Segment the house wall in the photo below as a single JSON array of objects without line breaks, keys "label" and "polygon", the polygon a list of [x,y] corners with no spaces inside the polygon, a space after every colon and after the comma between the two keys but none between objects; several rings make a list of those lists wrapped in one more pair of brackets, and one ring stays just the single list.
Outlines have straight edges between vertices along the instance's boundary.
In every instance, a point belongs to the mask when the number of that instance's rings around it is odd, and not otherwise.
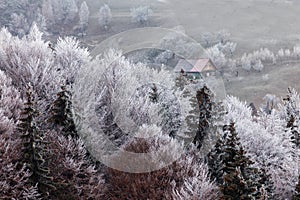
[{"label": "house wall", "polygon": [[203,71],[215,71],[216,69],[216,67],[209,61],[205,67],[204,67]]}]

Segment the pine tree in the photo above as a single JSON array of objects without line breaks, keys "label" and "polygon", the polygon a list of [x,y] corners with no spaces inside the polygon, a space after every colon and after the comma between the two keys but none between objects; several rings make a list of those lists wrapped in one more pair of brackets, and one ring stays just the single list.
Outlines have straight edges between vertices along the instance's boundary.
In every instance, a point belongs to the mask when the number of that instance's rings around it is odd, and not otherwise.
[{"label": "pine tree", "polygon": [[215,180],[216,183],[221,184],[223,183],[223,176],[222,167],[223,165],[221,160],[220,157],[222,153],[224,146],[224,142],[221,137],[220,139],[218,139],[215,145],[213,150],[210,151],[206,158],[209,169],[210,175],[212,180]]},{"label": "pine tree", "polygon": [[295,195],[293,196],[293,200],[300,200],[300,176],[299,174],[298,180],[298,184],[296,186],[295,191]]},{"label": "pine tree", "polygon": [[158,103],[159,98],[158,89],[156,85],[157,84],[153,84],[152,88],[151,86],[151,90],[149,96],[149,97],[152,103]]},{"label": "pine tree", "polygon": [[237,134],[235,130],[234,123],[232,123],[223,127],[225,137],[223,144],[217,144],[224,147],[220,148],[221,151],[219,157],[221,161],[222,165],[223,180],[220,186],[220,191],[222,192],[221,199],[248,199],[259,198],[261,194],[259,193],[261,186],[259,182],[258,183],[259,174],[257,169],[250,166],[254,163],[246,155],[246,153],[240,143]]},{"label": "pine tree", "polygon": [[297,92],[288,88],[288,92],[287,97],[283,99],[284,101],[285,106],[285,110],[287,117],[287,128],[291,130],[291,139],[294,144],[295,144],[296,148],[300,148],[300,134],[298,128],[299,128],[297,124],[298,124],[300,119],[299,110],[299,96]]},{"label": "pine tree", "polygon": [[266,199],[273,199],[274,197],[274,190],[275,190],[274,186],[274,182],[272,180],[271,174],[268,173],[267,169],[265,164],[260,168],[259,175],[259,182],[262,186],[259,192],[262,194],[260,195]]},{"label": "pine tree", "polygon": [[62,128],[62,133],[66,136],[71,135],[69,136],[74,137],[78,138],[78,137],[75,124],[73,119],[71,98],[71,94],[66,88],[66,86],[62,86],[60,91],[57,95],[57,99],[53,102],[51,110],[52,116],[48,121],[53,122],[53,126]]},{"label": "pine tree", "polygon": [[203,141],[205,137],[208,133],[210,126],[210,120],[212,116],[212,111],[213,107],[212,96],[213,96],[210,90],[207,86],[204,86],[203,88],[197,91],[197,95],[196,95],[200,112],[198,128],[196,135],[194,139],[193,143],[197,145],[198,149],[200,149],[202,145]]},{"label": "pine tree", "polygon": [[38,191],[47,197],[47,190],[56,188],[52,185],[51,177],[48,176],[50,173],[44,158],[45,151],[44,150],[45,141],[43,139],[43,134],[39,130],[36,124],[35,119],[37,115],[34,105],[33,95],[30,87],[26,94],[27,100],[21,113],[20,122],[17,128],[21,136],[22,144],[23,145],[22,152],[23,156],[21,161],[30,172],[31,174],[29,178],[29,184],[33,186],[38,185]]}]

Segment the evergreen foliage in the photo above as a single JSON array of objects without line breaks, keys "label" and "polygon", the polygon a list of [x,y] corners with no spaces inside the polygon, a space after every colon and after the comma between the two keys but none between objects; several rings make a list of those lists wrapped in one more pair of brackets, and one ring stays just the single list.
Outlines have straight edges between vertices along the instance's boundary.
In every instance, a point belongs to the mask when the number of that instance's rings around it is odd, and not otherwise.
[{"label": "evergreen foliage", "polygon": [[30,183],[29,184],[33,186],[37,184],[39,192],[46,196],[47,196],[47,191],[49,188],[53,189],[54,187],[52,184],[52,179],[49,175],[49,170],[46,162],[44,158],[45,150],[45,143],[43,135],[37,126],[35,119],[38,113],[35,110],[34,105],[34,101],[32,93],[31,88],[29,88],[26,94],[27,101],[24,106],[23,110],[21,113],[20,121],[17,128],[20,133],[20,138],[21,136],[23,146],[22,151],[23,156],[21,162],[25,164],[26,168],[30,171],[31,174],[29,178]]},{"label": "evergreen foliage", "polygon": [[234,126],[234,122],[229,125],[224,126],[224,137],[220,138],[217,142],[213,151],[208,154],[208,165],[210,169],[211,175],[216,181],[219,185],[221,193],[221,199],[251,199],[260,197],[261,195],[260,191],[261,185],[259,182],[259,170],[250,166],[254,163],[246,155],[246,153],[240,143],[236,132]]},{"label": "evergreen foliage", "polygon": [[298,182],[295,189],[295,195],[293,196],[293,200],[300,200],[300,176],[299,174],[298,181]]},{"label": "evergreen foliage", "polygon": [[210,175],[212,180],[215,180],[216,183],[221,184],[223,183],[223,174],[222,167],[223,165],[220,156],[222,153],[224,146],[224,142],[221,137],[220,139],[218,139],[214,147],[214,149],[209,152],[207,156],[207,163],[209,167],[209,169]]},{"label": "evergreen foliage", "polygon": [[205,137],[208,133],[210,126],[210,120],[212,116],[213,105],[212,96],[213,96],[211,91],[210,90],[207,86],[204,86],[204,87],[197,91],[196,99],[197,97],[197,99],[200,112],[199,119],[199,123],[197,132],[193,142],[197,145],[197,148],[201,148],[203,141]]},{"label": "evergreen foliage", "polygon": [[61,86],[61,91],[57,93],[57,97],[55,101],[53,103],[51,109],[52,116],[51,116],[49,121],[53,123],[54,126],[58,126],[62,128],[62,132],[65,136],[78,137],[74,121],[73,120],[72,106],[71,99],[71,93],[67,90],[66,86]]},{"label": "evergreen foliage", "polygon": [[259,181],[258,179],[259,185],[260,183],[262,187],[261,187],[260,191],[262,199],[274,199],[274,193],[275,189],[271,174],[268,172],[267,168],[268,167],[264,165],[264,166],[260,168],[259,175]]},{"label": "evergreen foliage", "polygon": [[294,144],[295,144],[296,148],[300,148],[300,134],[298,125],[300,116],[299,115],[299,97],[295,90],[288,88],[288,92],[287,97],[282,100],[284,100],[285,110],[287,117],[287,128],[290,129],[291,133],[291,139]]}]

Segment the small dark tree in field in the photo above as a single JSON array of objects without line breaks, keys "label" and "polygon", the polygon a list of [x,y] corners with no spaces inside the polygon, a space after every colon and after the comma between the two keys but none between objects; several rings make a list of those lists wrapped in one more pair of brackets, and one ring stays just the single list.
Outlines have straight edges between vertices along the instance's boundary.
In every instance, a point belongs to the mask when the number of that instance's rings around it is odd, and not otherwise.
[{"label": "small dark tree in field", "polygon": [[20,133],[22,145],[23,145],[22,150],[22,155],[21,163],[25,165],[26,169],[28,169],[31,175],[29,177],[29,185],[33,186],[37,185],[39,192],[43,194],[46,198],[48,194],[47,190],[54,188],[52,184],[52,179],[49,175],[49,170],[46,162],[44,158],[45,150],[44,152],[45,146],[44,137],[42,133],[40,132],[38,128],[35,120],[37,113],[34,108],[34,101],[32,96],[31,89],[28,89],[26,95],[27,101],[21,114],[20,121],[18,125],[18,130]]}]

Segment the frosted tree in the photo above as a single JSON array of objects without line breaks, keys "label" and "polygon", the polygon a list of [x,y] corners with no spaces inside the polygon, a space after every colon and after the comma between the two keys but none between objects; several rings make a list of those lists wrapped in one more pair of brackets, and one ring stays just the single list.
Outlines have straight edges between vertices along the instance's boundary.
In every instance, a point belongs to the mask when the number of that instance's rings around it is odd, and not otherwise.
[{"label": "frosted tree", "polygon": [[177,55],[183,56],[184,57],[189,58],[201,55],[203,54],[203,50],[202,46],[184,35],[183,33],[177,32],[172,32],[167,34],[160,40],[159,45],[160,49],[166,49],[173,52]]},{"label": "frosted tree", "polygon": [[293,197],[293,200],[299,200],[300,198],[300,174],[298,180],[298,184],[297,184],[295,189],[295,193]]},{"label": "frosted tree", "polygon": [[42,8],[42,12],[46,19],[48,23],[48,29],[49,31],[50,29],[53,34],[58,34],[61,32],[67,32],[71,30],[75,24],[75,21],[79,19],[78,18],[79,10],[77,6],[77,1],[73,0],[67,0],[63,1],[55,0],[47,0],[43,2]]},{"label": "frosted tree", "polygon": [[216,46],[212,46],[214,47],[211,47],[207,49],[206,48],[206,52],[209,58],[213,61],[216,66],[220,69],[224,68],[226,64],[226,59],[225,54]]},{"label": "frosted tree", "polygon": [[57,24],[62,24],[71,23],[75,18],[78,12],[78,8],[76,4],[75,0],[67,0],[65,1],[53,0],[51,1],[53,12],[54,10],[54,16],[52,16],[56,19],[54,19]]},{"label": "frosted tree", "polygon": [[264,66],[261,61],[262,60],[258,60],[253,64],[252,68],[253,66],[253,69],[259,72],[263,70]]},{"label": "frosted tree", "polygon": [[58,75],[52,65],[52,60],[54,55],[52,51],[48,47],[48,43],[42,40],[42,33],[38,29],[35,24],[31,29],[30,34],[20,39],[16,37],[12,37],[10,33],[6,30],[4,28],[0,33],[2,37],[0,38],[2,56],[0,57],[1,69],[7,73],[11,78],[15,85],[22,91],[26,91],[26,84],[30,82],[36,91],[40,96],[44,96],[53,86],[58,79],[59,81]]},{"label": "frosted tree", "polygon": [[0,115],[0,144],[1,148],[0,161],[0,194],[1,198],[8,199],[22,199],[31,196],[32,198],[39,199],[40,195],[37,191],[37,186],[28,184],[31,174],[25,166],[18,162],[18,161],[22,159],[21,148],[22,150],[22,143],[18,133],[16,129],[21,110],[23,106],[23,102],[18,91],[13,87],[10,79],[1,71],[0,76],[1,95],[0,102],[0,108],[1,106]]},{"label": "frosted tree", "polygon": [[61,131],[62,135],[69,136],[78,138],[76,128],[74,123],[72,109],[71,94],[69,90],[66,86],[61,86],[61,91],[57,93],[57,96],[56,100],[52,103],[51,108],[51,116],[48,122],[52,122],[53,126],[52,127],[56,128]]},{"label": "frosted tree", "polygon": [[292,55],[297,59],[299,59],[300,55],[300,46],[294,46],[293,49]]},{"label": "frosted tree", "polygon": [[244,54],[241,59],[241,62],[242,68],[246,70],[246,71],[250,71],[252,67],[251,63],[251,59],[245,54]]},{"label": "frosted tree", "polygon": [[11,79],[5,75],[3,71],[0,71],[0,83],[1,87],[0,102],[0,106],[3,112],[4,116],[6,116],[10,121],[11,119],[14,123],[15,122],[19,119],[20,111],[22,109],[23,101],[20,96],[21,96],[19,91],[14,87]]},{"label": "frosted tree", "polygon": [[31,174],[29,170],[23,165],[17,162],[17,161],[22,159],[22,154],[20,153],[22,148],[22,144],[18,134],[16,134],[16,125],[3,116],[2,110],[0,112],[0,116],[1,120],[0,129],[1,129],[0,138],[1,151],[0,158],[1,159],[0,166],[0,174],[1,172],[0,181],[0,194],[1,198],[8,199],[25,199],[29,197],[33,199],[38,199],[42,196],[38,191],[37,185],[31,186],[33,185],[28,184]]},{"label": "frosted tree", "polygon": [[65,137],[62,133],[50,130],[45,133],[45,139],[48,143],[48,147],[46,150],[48,160],[52,160],[49,163],[50,173],[56,186],[56,190],[50,193],[51,199],[89,199],[103,199],[103,195],[105,192],[104,181],[102,176],[103,174],[97,171],[95,168],[87,158],[87,152],[82,140],[69,137]]},{"label": "frosted tree", "polygon": [[82,32],[85,32],[88,26],[89,18],[89,9],[87,4],[85,0],[84,3],[83,1],[80,7],[79,14],[79,25],[81,28]]},{"label": "frosted tree", "polygon": [[131,13],[132,21],[139,24],[140,25],[144,25],[148,23],[150,19],[151,14],[153,13],[152,9],[148,6],[138,6],[140,7],[133,8],[131,9]]},{"label": "frosted tree", "polygon": [[201,38],[204,44],[206,45],[203,45],[207,48],[208,48],[214,45],[216,41],[216,39],[214,35],[215,34],[209,33],[211,32],[207,32],[202,34],[201,33]]},{"label": "frosted tree", "polygon": [[62,7],[64,14],[65,18],[65,22],[66,24],[74,21],[77,16],[78,12],[78,8],[76,3],[75,0],[66,0],[62,2],[61,1],[63,8]]},{"label": "frosted tree", "polygon": [[231,42],[221,43],[221,42],[215,45],[216,46],[217,46],[219,50],[223,52],[225,55],[229,56],[233,56],[233,52],[234,53],[236,49],[237,43]]},{"label": "frosted tree", "polygon": [[103,4],[105,5],[101,7],[99,11],[99,16],[98,21],[101,28],[105,30],[108,30],[110,26],[112,20],[112,16],[110,7],[106,4]]},{"label": "frosted tree", "polygon": [[[214,173],[221,171],[222,177],[220,187],[221,193],[221,199],[243,199],[260,198],[261,196],[259,193],[260,188],[262,187],[258,180],[259,175],[257,169],[252,166],[254,162],[250,160],[240,143],[237,134],[235,130],[234,123],[229,124],[231,125],[226,125],[223,127],[224,133],[223,137],[224,137],[223,143],[221,143],[219,157],[215,160],[209,162],[221,162],[221,168],[217,169]],[[212,156],[208,158],[213,158]]]},{"label": "frosted tree", "polygon": [[236,123],[236,130],[241,138],[241,142],[257,166],[255,167],[261,168],[267,165],[268,167],[267,173],[271,174],[271,179],[274,183],[274,194],[276,198],[290,198],[293,192],[297,176],[297,166],[297,162],[295,162],[294,150],[293,145],[290,139],[290,134],[286,130],[285,122],[279,117],[278,113],[273,112],[269,115],[263,115],[258,122],[254,121],[251,114],[251,110],[246,103],[241,102],[236,98],[230,97],[226,99],[225,108],[228,112],[225,116],[225,122],[232,120]]},{"label": "frosted tree", "polygon": [[264,112],[268,113],[266,114],[271,114],[273,109],[275,109],[276,106],[278,102],[278,97],[277,99],[276,95],[270,94],[266,94],[264,98],[263,98],[265,102],[265,104],[263,108]]},{"label": "frosted tree", "polygon": [[53,7],[52,2],[54,1],[46,0],[45,0],[42,5],[41,14],[46,18],[47,24],[52,25],[55,23],[55,19]]},{"label": "frosted tree", "polygon": [[[75,117],[79,135],[83,134],[89,141],[87,146],[90,148],[94,145],[105,147],[108,143],[106,141],[108,140],[115,145],[119,146],[125,142],[130,134],[134,134],[139,127],[144,124],[162,126],[165,131],[173,134],[176,129],[178,133],[184,133],[188,126],[185,120],[187,115],[191,108],[187,99],[183,95],[181,91],[177,91],[175,87],[175,82],[171,74],[167,70],[163,69],[159,71],[148,67],[142,64],[133,64],[121,56],[119,52],[112,50],[103,56],[95,60],[87,67],[81,69],[81,76],[75,79],[72,92]],[[157,88],[157,92],[160,93],[157,104],[149,97],[154,93],[154,84]],[[95,152],[99,157],[99,150]],[[149,76],[143,76],[146,72]],[[90,123],[96,120],[98,123]],[[85,123],[86,127],[81,125]],[[95,131],[86,131],[87,129]]]},{"label": "frosted tree", "polygon": [[[48,113],[48,107],[53,101],[61,86],[59,85],[70,84],[74,81],[74,77],[79,69],[90,60],[89,54],[87,50],[80,47],[79,42],[72,38],[59,39],[56,46],[49,48],[49,42],[44,41],[42,38],[42,34],[35,24],[31,29],[30,34],[20,38],[12,36],[5,28],[0,31],[0,43],[1,45],[0,50],[1,54],[0,58],[1,68],[12,81],[12,83],[21,93],[21,95],[25,95],[26,86],[29,82],[33,88],[33,94],[37,100],[37,109],[42,113]],[[38,117],[48,117],[45,114]]]},{"label": "frosted tree", "polygon": [[80,47],[79,41],[72,37],[66,37],[64,38],[58,38],[56,46],[54,47],[55,51],[55,60],[54,62],[58,70],[65,81],[65,82],[61,84],[70,84],[74,82],[74,79],[77,73],[82,66],[84,66],[89,63],[90,59],[91,59],[88,50],[85,48]]},{"label": "frosted tree", "polygon": [[38,190],[46,199],[48,196],[50,190],[56,189],[53,184],[52,179],[49,175],[49,169],[45,160],[45,146],[44,135],[38,129],[36,119],[36,115],[38,114],[34,108],[34,100],[32,97],[31,88],[29,87],[26,93],[26,102],[23,110],[21,113],[20,122],[18,125],[17,129],[20,135],[22,146],[23,144],[22,153],[22,157],[21,161],[25,166],[26,169],[29,170],[30,174],[28,183],[32,186],[38,185]]},{"label": "frosted tree", "polygon": [[169,62],[173,57],[174,59],[175,54],[171,51],[169,50],[165,50],[167,51],[164,51],[157,56],[154,61],[155,61],[155,63],[167,65],[168,64],[168,60]]},{"label": "frosted tree", "polygon": [[19,14],[13,13],[11,16],[11,23],[9,28],[15,35],[24,36],[27,32],[28,31],[30,26],[26,18],[23,14]]},{"label": "frosted tree", "polygon": [[[156,126],[142,126],[137,134],[140,137],[130,140],[121,148],[127,151],[137,153],[150,153],[145,158],[145,163],[139,163],[140,166],[136,166],[135,160],[121,151],[117,154],[113,156],[111,162],[115,162],[128,169],[137,169],[141,166],[147,166],[150,170],[152,166],[166,166],[149,172],[139,173],[128,173],[109,168],[107,170],[107,189],[106,198],[119,199],[124,199],[128,198],[137,199],[208,199],[217,199],[217,189],[214,183],[209,180],[207,168],[199,159],[193,151],[180,154],[182,146],[179,142],[165,134]],[[179,158],[177,160],[166,165],[174,156]],[[153,154],[150,152],[156,152]]]},{"label": "frosted tree", "polygon": [[40,10],[42,2],[43,1],[32,1],[28,0],[12,1],[5,0],[1,2],[0,12],[1,24],[7,26],[10,31],[13,35],[23,36],[29,32],[31,26],[34,21],[37,21],[38,17],[40,14]]},{"label": "frosted tree", "polygon": [[291,138],[293,143],[295,144],[299,152],[300,142],[300,132],[299,128],[300,120],[300,99],[299,95],[295,89],[293,89],[289,88],[287,96],[283,100],[283,105],[280,105],[281,114],[283,118],[284,119],[285,119],[287,123],[287,129],[288,127],[291,131]]},{"label": "frosted tree", "polygon": [[230,35],[231,35],[229,31],[227,30],[221,30],[220,31],[219,30],[217,34],[217,38],[221,43],[225,43],[228,42]]}]

